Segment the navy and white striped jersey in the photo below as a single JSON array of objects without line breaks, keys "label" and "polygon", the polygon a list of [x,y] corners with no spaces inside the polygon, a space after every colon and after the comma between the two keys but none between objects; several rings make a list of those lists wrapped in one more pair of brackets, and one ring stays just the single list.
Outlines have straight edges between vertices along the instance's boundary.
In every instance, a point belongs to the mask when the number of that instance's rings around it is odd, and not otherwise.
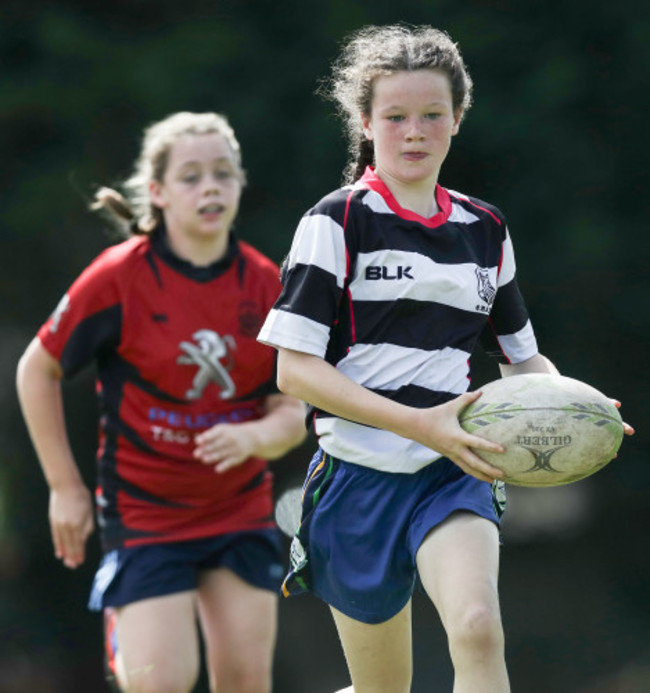
[{"label": "navy and white striped jersey", "polygon": [[[537,354],[537,344],[517,282],[513,249],[504,217],[498,209],[479,200],[436,186],[436,200],[440,211],[429,220],[401,207],[381,180],[370,167],[358,182],[327,195],[301,219],[282,271],[283,289],[257,338],[264,343],[323,357],[348,377],[375,392],[406,405],[423,408],[441,404],[465,392],[469,386],[469,358],[479,340],[487,351],[505,363],[519,363]],[[387,431],[349,421],[317,409],[314,422],[320,444],[327,453],[347,461],[389,472],[414,472],[441,456],[431,449]]]}]

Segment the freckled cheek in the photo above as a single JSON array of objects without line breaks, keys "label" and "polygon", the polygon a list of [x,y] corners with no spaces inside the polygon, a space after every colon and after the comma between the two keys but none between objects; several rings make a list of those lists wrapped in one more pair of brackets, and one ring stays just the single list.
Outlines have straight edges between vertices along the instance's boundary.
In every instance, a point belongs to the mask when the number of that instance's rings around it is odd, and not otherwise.
[{"label": "freckled cheek", "polygon": [[236,188],[238,189],[233,190],[229,196],[230,201],[231,199],[231,204],[238,208],[240,202],[242,190],[241,188]]},{"label": "freckled cheek", "polygon": [[382,150],[387,151],[399,147],[405,138],[402,133],[392,131],[394,132],[387,132],[381,133],[376,136],[374,145],[375,147],[375,151]]}]

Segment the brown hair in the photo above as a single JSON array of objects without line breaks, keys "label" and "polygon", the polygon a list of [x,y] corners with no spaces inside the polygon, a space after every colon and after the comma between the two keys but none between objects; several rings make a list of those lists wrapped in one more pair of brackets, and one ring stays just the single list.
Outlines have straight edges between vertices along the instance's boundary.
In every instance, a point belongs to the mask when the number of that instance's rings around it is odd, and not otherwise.
[{"label": "brown hair", "polygon": [[91,206],[93,210],[107,210],[127,235],[140,234],[148,234],[162,222],[162,211],[151,203],[149,195],[149,183],[153,180],[162,182],[167,168],[171,149],[178,139],[185,135],[197,135],[218,134],[223,136],[231,148],[242,184],[245,184],[245,173],[242,167],[240,145],[226,117],[216,113],[203,113],[177,112],[147,127],[144,132],[140,154],[137,160],[132,175],[122,183],[123,193],[109,187],[101,187],[96,192]]},{"label": "brown hair", "polygon": [[351,183],[359,178],[367,166],[374,162],[374,145],[364,136],[360,115],[370,116],[375,80],[379,77],[402,71],[413,71],[423,69],[436,69],[441,71],[449,78],[454,112],[464,114],[472,104],[472,82],[458,47],[445,32],[426,25],[412,27],[399,24],[387,26],[367,26],[353,34],[332,66],[332,76],[319,89],[320,93],[338,104],[339,113],[344,121],[349,143],[349,160],[344,173],[344,182]]}]

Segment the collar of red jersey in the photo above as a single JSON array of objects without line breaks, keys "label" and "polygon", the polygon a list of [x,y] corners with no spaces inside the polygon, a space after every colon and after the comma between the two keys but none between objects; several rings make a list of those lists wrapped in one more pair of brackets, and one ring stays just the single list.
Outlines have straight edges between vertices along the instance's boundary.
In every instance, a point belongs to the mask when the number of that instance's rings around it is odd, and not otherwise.
[{"label": "collar of red jersey", "polygon": [[166,264],[176,271],[191,279],[200,282],[210,281],[218,277],[230,268],[239,253],[238,241],[233,231],[229,233],[228,246],[225,254],[222,258],[207,266],[198,266],[177,256],[170,247],[167,238],[167,233],[165,225],[161,225],[151,233],[151,245],[156,255]]}]

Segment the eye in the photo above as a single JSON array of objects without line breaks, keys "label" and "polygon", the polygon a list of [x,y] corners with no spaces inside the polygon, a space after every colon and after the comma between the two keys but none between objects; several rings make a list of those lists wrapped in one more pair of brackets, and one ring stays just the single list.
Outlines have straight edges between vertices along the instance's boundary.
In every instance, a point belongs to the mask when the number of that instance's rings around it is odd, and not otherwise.
[{"label": "eye", "polygon": [[186,173],[181,176],[181,181],[185,183],[192,184],[197,183],[200,179],[200,178],[199,174],[195,173]]},{"label": "eye", "polygon": [[391,115],[387,117],[388,120],[392,122],[401,122],[405,119],[403,115]]},{"label": "eye", "polygon": [[439,119],[438,118],[442,115],[439,113],[427,113],[425,117],[428,119],[433,120]]},{"label": "eye", "polygon": [[235,175],[233,171],[228,169],[222,169],[215,171],[215,177],[219,180],[228,180],[232,179]]}]

